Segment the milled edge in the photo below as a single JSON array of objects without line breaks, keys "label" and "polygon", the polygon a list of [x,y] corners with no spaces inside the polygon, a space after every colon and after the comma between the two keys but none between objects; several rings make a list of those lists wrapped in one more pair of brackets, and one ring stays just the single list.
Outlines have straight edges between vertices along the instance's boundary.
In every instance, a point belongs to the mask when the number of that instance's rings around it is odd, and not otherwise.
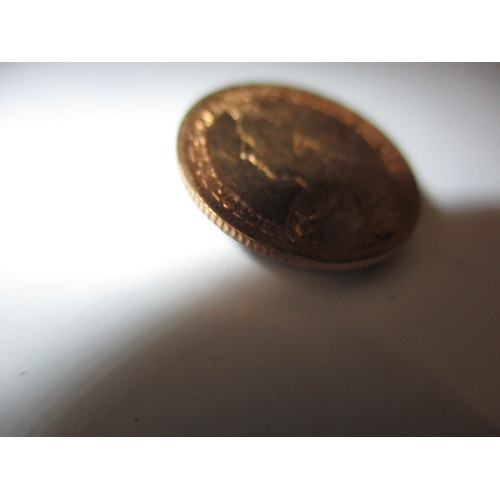
[{"label": "milled edge", "polygon": [[327,263],[294,256],[277,250],[254,240],[248,237],[226,222],[222,218],[216,214],[196,191],[187,178],[181,164],[179,169],[183,183],[188,193],[200,211],[215,225],[224,233],[253,251],[257,253],[289,265],[295,266],[306,269],[321,271],[345,271],[363,268],[382,261],[392,255],[399,247],[386,254],[362,261],[350,263]]}]

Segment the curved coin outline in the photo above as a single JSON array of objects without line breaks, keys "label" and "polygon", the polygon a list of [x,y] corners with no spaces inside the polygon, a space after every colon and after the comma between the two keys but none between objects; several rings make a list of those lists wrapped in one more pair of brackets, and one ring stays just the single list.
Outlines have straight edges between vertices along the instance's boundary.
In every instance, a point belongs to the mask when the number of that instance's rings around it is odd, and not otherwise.
[{"label": "curved coin outline", "polygon": [[[256,252],[289,264],[305,268],[324,270],[338,270],[362,267],[381,261],[397,250],[412,232],[418,218],[420,199],[417,186],[411,170],[402,156],[390,141],[376,128],[354,112],[335,102],[311,93],[286,87],[270,85],[247,85],[224,89],[206,97],[193,106],[182,122],[178,138],[178,157],[181,174],[188,191],[200,210],[225,233]],[[211,158],[208,150],[207,137],[215,123],[219,123],[222,116],[229,115],[228,121],[247,119],[252,113],[258,118],[265,112],[265,106],[282,105],[285,111],[309,113],[312,117],[319,116],[341,125],[346,133],[360,140],[360,145],[373,156],[379,158],[384,169],[383,174],[377,174],[372,166],[360,165],[361,178],[374,176],[395,185],[397,189],[390,193],[404,209],[396,216],[404,219],[395,235],[387,243],[377,242],[371,246],[360,243],[361,248],[342,252],[315,244],[300,245],[294,242],[285,234],[285,230],[255,211],[243,198],[231,190],[217,172],[215,166],[215,158]],[[270,178],[273,174],[252,155],[240,151],[239,155],[248,165],[249,161]],[[352,183],[343,190],[355,192],[360,188]]]}]

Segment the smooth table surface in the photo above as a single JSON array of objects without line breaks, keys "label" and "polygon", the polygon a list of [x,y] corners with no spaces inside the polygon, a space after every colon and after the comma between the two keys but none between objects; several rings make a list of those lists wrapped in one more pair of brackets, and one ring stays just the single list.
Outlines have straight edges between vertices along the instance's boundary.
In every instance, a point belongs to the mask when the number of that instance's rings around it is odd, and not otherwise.
[{"label": "smooth table surface", "polygon": [[[500,65],[288,64],[221,64],[53,65],[0,65],[0,435],[500,435]],[[195,207],[181,183],[176,162],[176,135],[184,114],[199,98],[222,87],[249,82],[276,83],[307,89],[345,104],[380,128],[402,152],[414,171],[423,195],[422,213],[414,235],[393,258],[372,268],[351,272],[312,272],[289,267],[252,253],[218,230]]]}]

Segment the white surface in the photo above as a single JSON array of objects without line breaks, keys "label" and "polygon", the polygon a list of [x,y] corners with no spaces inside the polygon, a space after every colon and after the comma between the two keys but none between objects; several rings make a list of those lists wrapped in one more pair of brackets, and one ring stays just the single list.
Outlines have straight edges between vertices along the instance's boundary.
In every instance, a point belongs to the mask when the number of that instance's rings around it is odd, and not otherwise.
[{"label": "white surface", "polygon": [[[341,434],[500,434],[500,143],[500,67],[496,65],[278,65],[2,65],[0,74],[0,435],[75,435]],[[201,97],[217,88],[248,82],[282,83],[308,89],[343,102],[384,130],[410,162],[426,199],[415,235],[393,259],[372,269],[350,273],[322,273],[302,271],[256,256],[223,234],[198,211],[187,195],[178,176],[175,148],[177,130],[185,111]]]}]

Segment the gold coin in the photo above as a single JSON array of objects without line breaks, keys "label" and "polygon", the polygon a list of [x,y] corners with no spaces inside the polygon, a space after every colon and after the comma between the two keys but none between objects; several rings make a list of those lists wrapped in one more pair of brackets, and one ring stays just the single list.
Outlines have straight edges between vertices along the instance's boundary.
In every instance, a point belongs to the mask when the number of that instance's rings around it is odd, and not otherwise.
[{"label": "gold coin", "polygon": [[405,160],[385,136],[360,116],[338,104],[313,94],[281,86],[257,85],[229,88],[208,96],[193,107],[182,122],[178,138],[178,156],[182,175],[189,192],[202,212],[222,230],[241,243],[262,254],[299,267],[328,270],[357,268],[377,262],[391,254],[410,234],[416,223],[419,207],[419,194],[414,178]]}]

